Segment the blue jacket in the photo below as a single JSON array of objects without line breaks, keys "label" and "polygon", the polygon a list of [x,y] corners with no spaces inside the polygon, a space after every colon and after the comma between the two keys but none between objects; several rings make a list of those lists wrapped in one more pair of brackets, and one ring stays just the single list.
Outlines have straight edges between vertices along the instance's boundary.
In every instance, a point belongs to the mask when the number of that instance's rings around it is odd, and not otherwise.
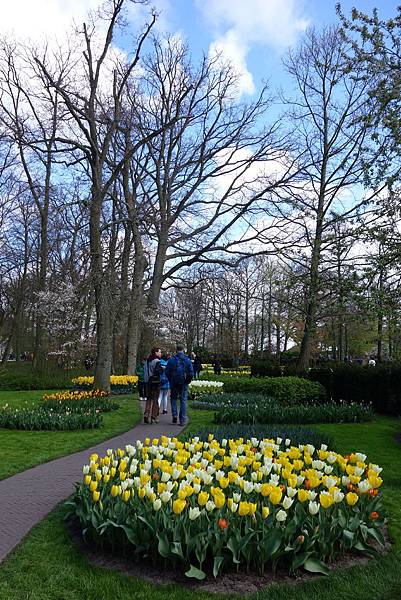
[{"label": "blue jacket", "polygon": [[[170,384],[165,371],[165,368],[163,368],[163,371],[160,377],[161,385],[161,389],[164,390],[168,389],[170,388]],[[160,363],[162,367],[166,367],[167,366],[167,362],[163,359],[160,359]]]},{"label": "blue jacket", "polygon": [[171,387],[182,384],[182,381],[178,381],[177,372],[177,368],[180,361],[184,364],[186,374],[192,379],[194,376],[194,372],[192,363],[189,357],[182,352],[178,352],[173,356],[171,357],[167,363],[165,373],[170,383]]}]

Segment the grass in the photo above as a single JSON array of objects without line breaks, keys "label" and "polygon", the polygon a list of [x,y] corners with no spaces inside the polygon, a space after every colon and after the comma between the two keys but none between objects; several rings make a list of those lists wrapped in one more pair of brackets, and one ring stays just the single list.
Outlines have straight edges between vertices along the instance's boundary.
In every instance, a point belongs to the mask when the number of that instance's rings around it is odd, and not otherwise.
[{"label": "grass", "polygon": [[[120,573],[91,566],[70,540],[63,522],[64,508],[59,508],[36,527],[0,568],[0,600],[125,600],[134,597],[138,600],[186,600],[190,592],[192,600],[227,599],[235,596],[214,595],[174,586],[157,586]],[[251,600],[364,600],[371,598],[378,600],[396,600],[401,598],[401,446],[394,440],[394,434],[401,429],[400,420],[381,417],[370,423],[337,425],[319,425],[317,428],[333,437],[338,448],[345,453],[354,450],[366,452],[370,460],[383,466],[385,506],[389,516],[389,532],[394,545],[391,552],[378,560],[332,573],[329,577],[316,577],[302,583],[292,583],[273,586],[246,597]],[[199,430],[201,425],[209,427],[214,416],[211,412],[191,410],[190,430]]]},{"label": "grass", "polygon": [[[39,431],[35,432],[0,429],[0,446],[2,450],[2,460],[0,464],[0,480],[34,466],[65,455],[90,447],[95,444],[126,431],[135,426],[141,420],[141,410],[136,396],[130,396],[117,396],[112,398],[121,405],[118,410],[103,414],[103,425],[100,429],[57,432]],[[21,407],[27,404],[38,403],[45,391],[0,391],[0,406],[7,403],[11,406]]]}]

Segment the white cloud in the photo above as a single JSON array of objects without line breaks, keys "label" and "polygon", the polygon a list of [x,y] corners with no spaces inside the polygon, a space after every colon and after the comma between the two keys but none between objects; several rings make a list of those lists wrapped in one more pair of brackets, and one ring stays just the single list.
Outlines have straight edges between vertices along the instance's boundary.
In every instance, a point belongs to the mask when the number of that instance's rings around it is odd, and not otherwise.
[{"label": "white cloud", "polygon": [[224,54],[225,58],[230,60],[241,78],[240,92],[252,94],[255,88],[252,75],[247,66],[246,59],[252,45],[258,45],[272,48],[279,53],[295,43],[300,33],[305,30],[308,25],[308,21],[302,14],[302,0],[194,0],[213,30],[214,40],[209,51],[213,55],[218,50]]},{"label": "white cloud", "polygon": [[5,3],[1,10],[0,33],[12,33],[21,38],[30,38],[33,40],[41,40],[44,34],[52,37],[62,35],[71,25],[74,20],[78,25],[85,19],[89,10],[98,8],[99,0],[14,0],[13,2]]},{"label": "white cloud", "polygon": [[239,95],[246,94],[252,95],[255,90],[255,86],[252,74],[247,70],[246,57],[249,50],[248,45],[243,43],[236,30],[230,28],[223,36],[219,37],[210,45],[209,52],[209,56],[213,59],[218,55],[222,60],[218,62],[226,63],[229,62],[235,70],[238,76],[238,91]]}]

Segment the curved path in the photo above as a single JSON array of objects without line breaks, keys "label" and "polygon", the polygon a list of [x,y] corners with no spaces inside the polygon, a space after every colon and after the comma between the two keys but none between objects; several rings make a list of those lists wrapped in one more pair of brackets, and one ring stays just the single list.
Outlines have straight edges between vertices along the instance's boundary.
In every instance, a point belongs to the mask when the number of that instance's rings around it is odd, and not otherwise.
[{"label": "curved path", "polygon": [[82,466],[88,462],[89,455],[93,452],[101,454],[109,448],[123,447],[138,440],[143,440],[147,437],[159,437],[163,435],[171,437],[180,433],[184,428],[171,424],[171,415],[160,415],[158,424],[148,425],[140,424],[129,431],[100,443],[87,449],[35,467],[0,481],[0,562],[19,544],[29,531],[60,503],[73,493],[75,482],[82,478]]}]

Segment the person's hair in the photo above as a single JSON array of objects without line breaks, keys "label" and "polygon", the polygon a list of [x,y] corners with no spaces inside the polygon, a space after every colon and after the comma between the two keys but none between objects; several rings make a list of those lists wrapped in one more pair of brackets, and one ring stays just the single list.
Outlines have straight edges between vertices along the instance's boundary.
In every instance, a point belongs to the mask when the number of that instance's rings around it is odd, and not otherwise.
[{"label": "person's hair", "polygon": [[152,347],[151,351],[151,355],[155,355],[157,352],[161,350],[160,347]]},{"label": "person's hair", "polygon": [[185,348],[183,344],[179,343],[176,346],[176,350],[177,352],[184,351],[184,347]]}]

